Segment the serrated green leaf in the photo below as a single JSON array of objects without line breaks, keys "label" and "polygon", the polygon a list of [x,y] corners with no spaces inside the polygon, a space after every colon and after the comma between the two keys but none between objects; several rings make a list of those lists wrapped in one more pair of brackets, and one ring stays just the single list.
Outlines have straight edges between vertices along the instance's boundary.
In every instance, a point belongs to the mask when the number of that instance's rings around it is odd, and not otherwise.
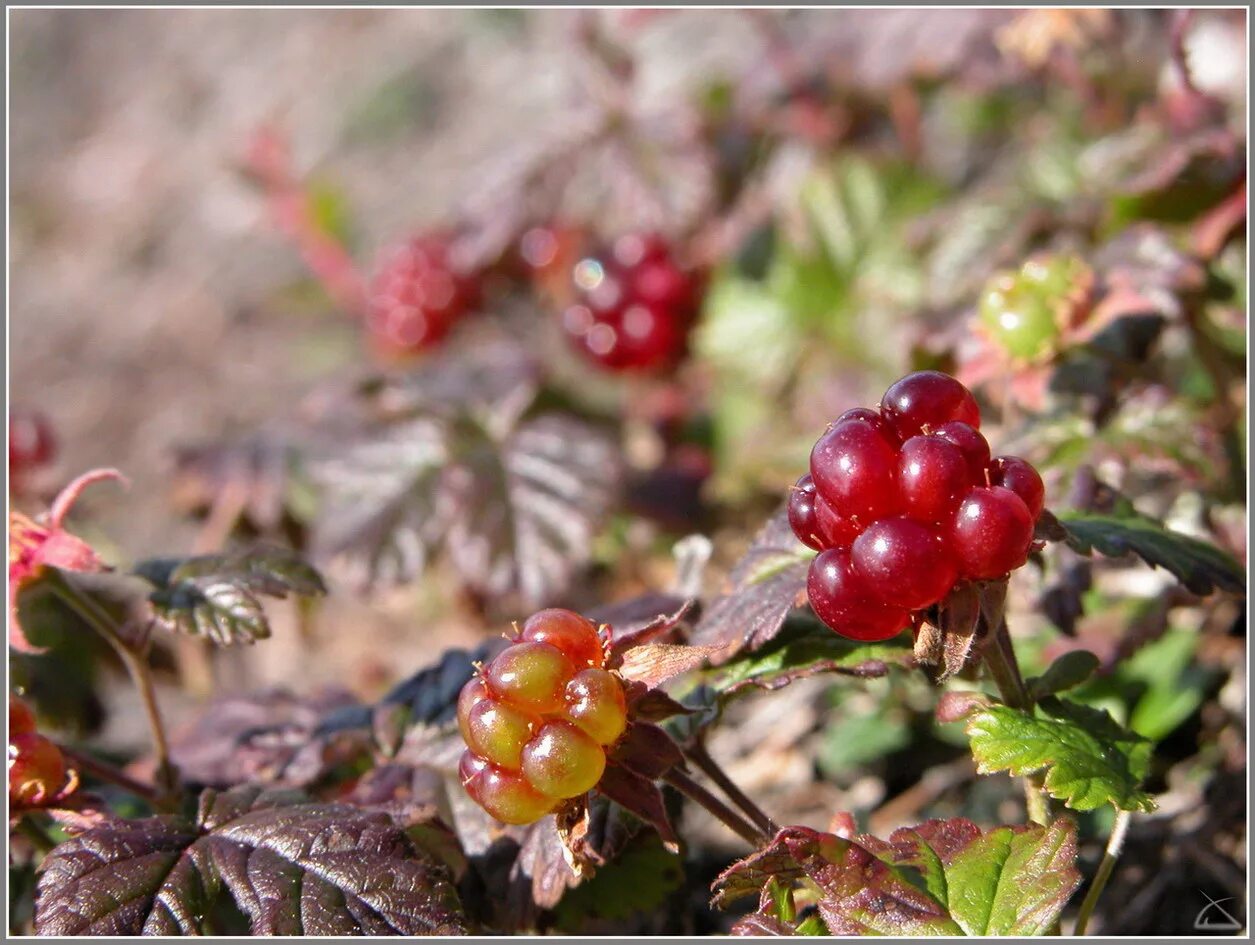
[{"label": "serrated green leaf", "polygon": [[148,597],[156,623],[164,629],[205,637],[220,645],[253,641],[269,636],[269,623],[259,596],[283,598],[290,594],[315,597],[326,592],[318,571],[294,553],[283,549],[260,549],[231,555],[207,555],[181,559],[151,559],[138,564],[134,572],[156,587]]},{"label": "serrated green leaf", "polygon": [[1044,787],[1048,793],[1075,810],[1093,810],[1108,802],[1122,810],[1153,811],[1154,801],[1137,787],[1148,773],[1153,744],[1116,724],[1107,712],[1051,697],[1039,703],[1039,713],[1030,713],[1003,705],[990,705],[976,710],[965,720],[972,750],[981,774],[1006,771],[1019,776],[1045,771]]},{"label": "serrated green leaf", "polygon": [[1215,546],[1167,528],[1159,523],[1138,515],[1123,517],[1090,513],[1071,512],[1057,517],[1068,533],[1067,544],[1081,554],[1090,555],[1094,549],[1113,558],[1132,552],[1150,565],[1163,567],[1172,573],[1193,593],[1205,596],[1217,588],[1237,594],[1245,594],[1245,578],[1243,569],[1230,555]]},{"label": "serrated green leaf", "polygon": [[950,916],[967,935],[995,936],[1042,935],[1057,918],[1082,879],[1076,864],[1076,824],[1063,818],[1048,826],[999,827],[984,833],[970,820],[933,820],[897,831],[889,838],[891,862],[918,869],[929,893],[949,910]]}]

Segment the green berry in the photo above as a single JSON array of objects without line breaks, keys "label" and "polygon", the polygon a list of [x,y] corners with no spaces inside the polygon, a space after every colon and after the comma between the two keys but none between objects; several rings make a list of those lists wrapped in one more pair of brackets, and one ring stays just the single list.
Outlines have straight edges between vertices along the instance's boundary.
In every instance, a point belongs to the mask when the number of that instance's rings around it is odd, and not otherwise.
[{"label": "green berry", "polygon": [[546,723],[540,731],[524,748],[522,754],[523,773],[529,783],[543,794],[559,798],[571,798],[590,790],[600,779],[605,769],[605,754],[600,745],[574,725],[563,721],[551,721]]},{"label": "green berry", "polygon": [[492,662],[485,673],[488,685],[496,697],[526,711],[537,713],[552,712],[562,707],[566,682],[575,672],[574,664],[559,649],[544,643],[523,642],[505,649]]},{"label": "green berry", "polygon": [[484,699],[473,706],[468,713],[465,724],[467,746],[479,756],[496,766],[511,771],[518,771],[521,766],[521,754],[524,745],[539,726],[539,719],[509,705],[490,699]]},{"label": "green berry", "polygon": [[612,673],[602,669],[591,668],[577,673],[567,685],[565,716],[600,745],[606,746],[615,742],[626,728],[627,717],[626,701],[622,684]]},{"label": "green berry", "polygon": [[991,279],[980,301],[980,320],[991,336],[1013,360],[1034,361],[1050,356],[1057,350],[1064,330],[1070,321],[1079,297],[1087,293],[1091,278],[1089,268],[1073,255],[1035,257],[1026,261],[1018,271],[999,273]]},{"label": "green berry", "polygon": [[555,798],[543,795],[530,785],[523,775],[504,771],[493,767],[488,767],[472,780],[468,793],[473,789],[472,797],[493,817],[502,823],[520,825],[534,822],[552,811],[557,802]]}]

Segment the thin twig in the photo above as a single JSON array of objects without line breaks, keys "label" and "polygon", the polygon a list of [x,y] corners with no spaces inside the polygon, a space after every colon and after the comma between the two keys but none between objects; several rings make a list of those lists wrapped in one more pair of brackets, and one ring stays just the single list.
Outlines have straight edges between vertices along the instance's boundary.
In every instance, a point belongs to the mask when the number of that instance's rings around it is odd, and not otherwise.
[{"label": "thin twig", "polygon": [[687,797],[704,808],[754,847],[758,848],[766,844],[768,837],[699,784],[677,768],[673,768],[663,776],[663,780],[678,790]]},{"label": "thin twig", "polygon": [[1073,933],[1077,936],[1084,935],[1093,912],[1118,860],[1131,818],[1130,812],[1121,810],[1117,814],[1104,854],[1089,890],[1081,906]]},{"label": "thin twig", "polygon": [[1025,710],[1032,708],[1033,700],[1023,679],[1010,639],[1006,621],[1002,620],[984,652],[985,663],[993,677],[1004,703],[1010,707]]},{"label": "thin twig", "polygon": [[726,796],[750,819],[757,828],[769,837],[774,837],[779,831],[778,825],[750,798],[741,790],[709,753],[704,745],[697,741],[684,748],[686,756],[721,789]]},{"label": "thin twig", "polygon": [[102,781],[113,784],[123,789],[155,806],[159,806],[161,801],[158,791],[154,786],[143,783],[131,777],[119,769],[90,755],[65,746],[59,746],[63,754],[73,767]]},{"label": "thin twig", "polygon": [[158,787],[167,798],[173,794],[177,783],[171,763],[169,749],[147,660],[149,640],[141,644],[138,650],[124,638],[112,617],[88,597],[64,581],[58,580],[51,583],[56,595],[81,618],[112,645],[139,692],[149,725],[156,763]]}]

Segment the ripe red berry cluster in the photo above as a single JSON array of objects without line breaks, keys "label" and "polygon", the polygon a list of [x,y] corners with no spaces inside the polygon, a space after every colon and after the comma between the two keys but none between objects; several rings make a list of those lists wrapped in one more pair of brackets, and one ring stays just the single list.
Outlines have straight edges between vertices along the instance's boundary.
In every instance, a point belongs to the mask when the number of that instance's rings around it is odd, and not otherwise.
[{"label": "ripe red berry cluster", "polygon": [[563,313],[562,328],[575,347],[601,366],[613,371],[646,371],[664,369],[674,365],[685,353],[688,333],[700,304],[700,279],[678,263],[668,242],[656,235],[629,234],[616,239],[609,252],[600,252],[579,261],[573,271],[577,299]]},{"label": "ripe red berry cluster", "polygon": [[798,539],[820,552],[809,569],[807,596],[818,617],[843,636],[866,641],[889,639],[911,623],[911,613],[941,601],[959,580],[992,580],[1025,564],[1044,499],[1043,481],[1030,463],[1011,455],[991,459],[990,448],[979,430],[980,412],[970,392],[956,379],[934,370],[910,374],[890,386],[877,409],[855,408],[842,415],[813,446],[809,472],[795,485],[788,504],[789,520]]},{"label": "ripe red berry cluster", "polygon": [[14,492],[21,492],[26,478],[31,472],[50,463],[56,454],[56,440],[51,425],[45,416],[36,411],[16,409],[9,412],[9,441],[8,462],[10,489]]},{"label": "ripe red berry cluster", "polygon": [[570,610],[546,609],[528,618],[515,642],[500,653],[462,688],[457,705],[458,724],[468,747],[461,760],[458,774],[469,795],[497,820],[510,824],[529,824],[555,809],[563,799],[573,798],[593,788],[601,778],[606,764],[605,748],[615,742],[627,727],[625,692],[619,678],[605,668],[605,650],[595,624]]},{"label": "ripe red berry cluster", "polygon": [[9,706],[8,775],[10,805],[16,808],[42,805],[57,797],[65,788],[67,777],[67,768],[61,751],[54,743],[37,733],[35,719],[29,708],[21,701],[10,695]]},{"label": "ripe red berry cluster", "polygon": [[382,355],[396,357],[417,353],[439,342],[465,313],[477,303],[478,279],[474,273],[460,269],[452,260],[452,237],[440,231],[416,235],[386,251],[369,286],[366,316],[367,329]]}]

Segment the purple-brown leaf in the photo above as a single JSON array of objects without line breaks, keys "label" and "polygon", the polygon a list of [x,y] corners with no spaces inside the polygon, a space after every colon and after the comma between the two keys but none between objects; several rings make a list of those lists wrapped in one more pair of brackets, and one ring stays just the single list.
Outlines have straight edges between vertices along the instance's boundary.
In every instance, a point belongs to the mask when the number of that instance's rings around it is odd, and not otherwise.
[{"label": "purple-brown leaf", "polygon": [[293,795],[246,788],[219,795],[207,791],[195,822],[170,816],[106,823],[56,847],[45,860],[37,889],[35,927],[41,935],[206,934],[206,918],[219,895],[232,897],[255,935],[459,934],[465,931],[456,895],[443,869],[420,854],[402,830],[383,813],[367,813],[342,804],[311,803]]},{"label": "purple-brown leaf", "polygon": [[807,571],[814,554],[797,540],[788,521],[786,508],[782,507],[755,537],[749,549],[732,570],[722,594],[713,602],[698,624],[691,638],[693,644],[720,648],[720,662],[730,659],[743,649],[755,649],[773,638],[779,631],[789,611],[805,603]]}]

